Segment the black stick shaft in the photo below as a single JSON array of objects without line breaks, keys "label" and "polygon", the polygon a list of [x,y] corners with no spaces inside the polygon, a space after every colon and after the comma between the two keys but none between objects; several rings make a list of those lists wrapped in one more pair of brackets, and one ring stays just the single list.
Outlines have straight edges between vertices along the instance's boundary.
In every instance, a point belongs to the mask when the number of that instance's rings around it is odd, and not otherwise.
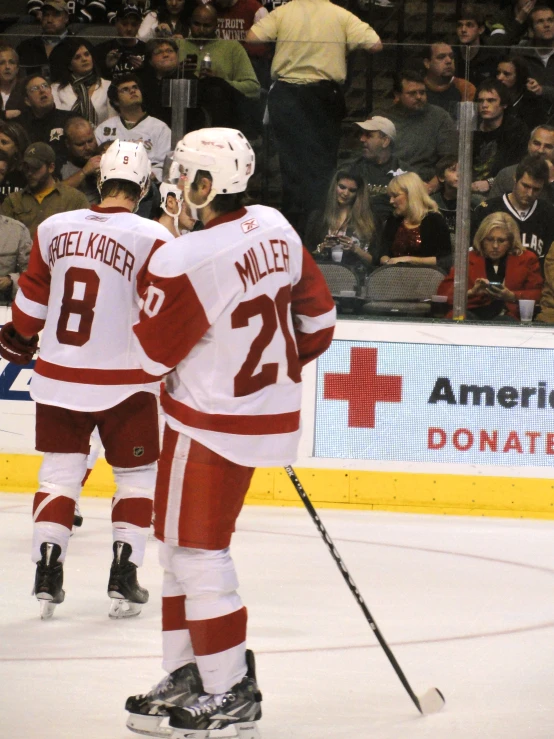
[{"label": "black stick shaft", "polygon": [[409,683],[395,657],[375,622],[347,568],[340,556],[331,538],[320,519],[314,507],[291,466],[286,466],[285,470],[321,535],[350,590],[354,596],[385,654],[414,704],[420,713],[423,713],[419,700],[413,691]]}]

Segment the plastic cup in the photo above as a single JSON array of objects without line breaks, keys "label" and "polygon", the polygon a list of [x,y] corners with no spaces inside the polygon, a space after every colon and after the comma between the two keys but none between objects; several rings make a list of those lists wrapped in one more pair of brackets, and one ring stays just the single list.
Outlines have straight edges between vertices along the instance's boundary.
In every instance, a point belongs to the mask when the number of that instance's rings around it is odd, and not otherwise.
[{"label": "plastic cup", "polygon": [[332,261],[338,263],[342,261],[343,254],[343,250],[342,246],[338,245],[337,246],[333,246],[331,250],[331,255]]},{"label": "plastic cup", "polygon": [[523,323],[531,323],[533,318],[535,304],[535,300],[518,300],[519,304],[520,320]]},{"label": "plastic cup", "polygon": [[433,317],[440,318],[445,317],[448,312],[449,308],[447,300],[447,296],[439,295],[432,295],[431,298],[431,316]]}]

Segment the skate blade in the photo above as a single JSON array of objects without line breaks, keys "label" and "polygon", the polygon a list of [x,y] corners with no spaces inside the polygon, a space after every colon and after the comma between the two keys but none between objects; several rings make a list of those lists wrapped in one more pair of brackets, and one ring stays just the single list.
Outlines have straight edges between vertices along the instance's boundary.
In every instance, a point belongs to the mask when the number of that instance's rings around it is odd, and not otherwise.
[{"label": "skate blade", "polygon": [[40,612],[40,616],[41,620],[47,620],[52,617],[57,604],[52,602],[51,600],[39,599]]},{"label": "skate blade", "polygon": [[151,716],[135,714],[129,714],[127,721],[127,728],[136,733],[145,736],[159,737],[162,739],[169,739],[172,734],[172,729],[168,727],[164,727],[160,725],[164,717],[160,716]]},{"label": "skate blade", "polygon": [[[219,736],[222,739],[230,739],[230,735],[228,732],[229,726],[221,730],[200,730],[182,729],[174,728],[170,739],[210,739],[218,739]],[[237,724],[232,727],[235,731],[235,735],[236,739],[261,739],[261,735],[257,726],[256,722],[246,722]]]},{"label": "skate blade", "polygon": [[119,598],[112,598],[108,616],[113,619],[117,619],[133,617],[139,615],[142,608],[142,604],[133,603],[125,599]]}]

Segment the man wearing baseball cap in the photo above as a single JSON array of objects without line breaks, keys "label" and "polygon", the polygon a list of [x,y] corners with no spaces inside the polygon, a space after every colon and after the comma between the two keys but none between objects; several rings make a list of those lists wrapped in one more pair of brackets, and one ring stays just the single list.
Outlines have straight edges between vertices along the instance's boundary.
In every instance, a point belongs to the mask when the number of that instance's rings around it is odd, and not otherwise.
[{"label": "man wearing baseball cap", "polygon": [[362,145],[362,154],[350,163],[358,167],[369,189],[372,207],[375,213],[384,220],[392,213],[392,209],[387,192],[387,186],[392,178],[409,170],[408,164],[398,159],[394,153],[394,144],[396,136],[396,127],[389,119],[382,116],[373,116],[364,121],[355,123],[360,128],[359,139]]},{"label": "man wearing baseball cap", "polygon": [[85,195],[76,189],[57,182],[54,178],[56,156],[54,150],[47,144],[43,142],[35,142],[26,149],[24,154],[22,168],[27,180],[27,185],[21,190],[9,194],[4,201],[0,210],[2,214],[19,221],[25,225],[33,236],[39,224],[48,217],[57,213],[70,211],[89,207],[88,201]]},{"label": "man wearing baseball cap", "polygon": [[107,18],[106,5],[106,0],[78,0],[78,2],[72,2],[66,3],[65,0],[27,0],[27,11],[31,16],[36,17],[41,13],[44,7],[49,6],[63,10],[68,13],[70,23],[81,22],[88,22],[101,23],[105,22]]},{"label": "man wearing baseball cap", "polygon": [[128,1],[117,8],[114,21],[116,33],[114,38],[110,38],[95,47],[95,59],[99,65],[102,77],[112,80],[119,75],[137,71],[143,67],[146,51],[146,43],[136,37],[142,21],[142,12],[137,4]]},{"label": "man wearing baseball cap", "polygon": [[60,41],[68,35],[73,35],[68,29],[70,20],[69,9],[65,0],[28,0],[28,12],[35,15],[40,12],[41,35],[24,39],[16,48],[20,58],[20,66],[26,74],[37,73],[49,77],[49,69],[48,60],[51,52]]}]

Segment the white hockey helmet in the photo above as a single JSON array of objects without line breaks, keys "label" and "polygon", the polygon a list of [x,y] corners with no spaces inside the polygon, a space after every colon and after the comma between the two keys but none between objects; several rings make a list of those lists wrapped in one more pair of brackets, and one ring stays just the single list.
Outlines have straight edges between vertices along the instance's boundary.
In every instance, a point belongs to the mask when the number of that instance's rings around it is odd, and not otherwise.
[{"label": "white hockey helmet", "polygon": [[100,165],[99,189],[107,180],[114,179],[127,180],[141,186],[141,200],[148,190],[150,185],[151,164],[144,146],[141,142],[127,142],[116,139],[102,155]]},{"label": "white hockey helmet", "polygon": [[200,129],[187,134],[176,145],[173,156],[174,162],[179,166],[181,173],[185,175],[189,184],[193,182],[198,170],[208,171],[212,178],[212,197],[218,194],[230,194],[244,192],[255,168],[255,154],[246,137],[238,130],[220,127]]},{"label": "white hockey helmet", "polygon": [[[174,216],[178,216],[181,211],[183,200],[183,191],[178,187],[176,185],[164,182],[159,187],[160,195],[161,199],[160,206],[167,215]],[[173,196],[175,199],[177,207],[177,213],[170,213],[167,209],[167,200],[168,196]]]}]

